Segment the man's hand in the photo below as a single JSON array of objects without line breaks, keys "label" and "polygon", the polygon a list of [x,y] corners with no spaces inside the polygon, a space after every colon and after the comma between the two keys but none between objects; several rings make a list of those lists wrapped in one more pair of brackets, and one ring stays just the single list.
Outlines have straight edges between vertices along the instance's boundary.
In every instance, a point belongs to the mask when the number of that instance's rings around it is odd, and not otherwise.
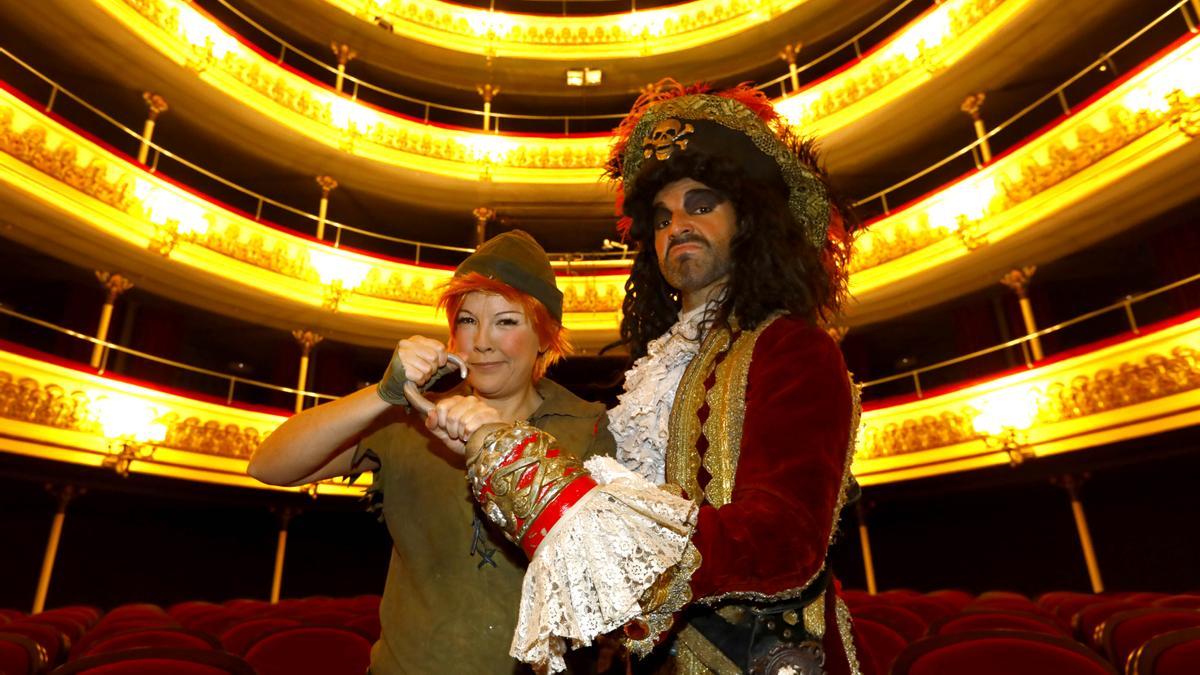
[{"label": "man's hand", "polygon": [[477,429],[486,424],[503,422],[498,411],[477,397],[471,396],[452,396],[438,401],[426,420],[426,427],[449,448],[460,455],[465,453],[466,442]]},{"label": "man's hand", "polygon": [[445,345],[435,340],[421,336],[414,336],[398,342],[383,378],[378,386],[379,397],[394,405],[406,405],[403,390],[405,382],[411,381],[420,386],[424,385],[437,370],[446,364],[448,353]]}]

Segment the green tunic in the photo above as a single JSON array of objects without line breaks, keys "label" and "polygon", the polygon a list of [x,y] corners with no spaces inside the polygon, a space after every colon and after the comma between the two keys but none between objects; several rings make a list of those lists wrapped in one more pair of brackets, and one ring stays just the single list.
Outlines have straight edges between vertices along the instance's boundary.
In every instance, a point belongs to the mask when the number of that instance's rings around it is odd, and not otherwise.
[{"label": "green tunic", "polygon": [[[371,675],[446,673],[511,673],[520,669],[508,653],[515,625],[525,563],[524,554],[479,517],[469,492],[462,458],[450,452],[412,415],[379,430],[359,443],[359,456],[374,457],[379,463],[371,490],[376,499],[382,496],[382,513],[394,544],[380,609],[382,632],[371,653]],[[614,452],[603,404],[585,402],[556,383],[544,379],[535,386],[543,402],[528,421],[556,437],[564,448],[586,457]]]}]

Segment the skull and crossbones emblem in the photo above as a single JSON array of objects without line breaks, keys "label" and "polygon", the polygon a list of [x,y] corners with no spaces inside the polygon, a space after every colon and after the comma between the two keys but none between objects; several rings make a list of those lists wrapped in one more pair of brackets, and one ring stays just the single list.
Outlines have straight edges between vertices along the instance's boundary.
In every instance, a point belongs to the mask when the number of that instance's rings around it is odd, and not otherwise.
[{"label": "skull and crossbones emblem", "polygon": [[643,145],[644,157],[648,159],[652,156],[660,161],[665,161],[672,155],[676,148],[685,151],[695,128],[689,123],[685,123],[675,118],[668,118],[659,122],[650,133]]}]

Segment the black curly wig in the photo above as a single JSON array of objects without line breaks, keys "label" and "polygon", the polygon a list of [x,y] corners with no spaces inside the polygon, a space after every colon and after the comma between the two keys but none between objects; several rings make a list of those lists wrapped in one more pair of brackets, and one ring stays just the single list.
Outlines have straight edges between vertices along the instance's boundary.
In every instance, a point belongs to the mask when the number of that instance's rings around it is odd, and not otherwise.
[{"label": "black curly wig", "polygon": [[[850,247],[833,244],[820,251],[812,245],[804,227],[789,211],[786,187],[748,179],[738,165],[728,158],[697,153],[677,153],[668,161],[645,167],[624,199],[624,213],[633,220],[629,235],[638,249],[627,284],[620,333],[633,358],[645,355],[648,343],[663,334],[676,322],[681,303],[678,292],[669,285],[659,269],[652,225],[652,199],[664,187],[683,178],[698,180],[730,201],[737,215],[737,229],[730,243],[731,272],[712,315],[704,318],[713,325],[728,326],[733,316],[741,329],[753,329],[778,311],[815,322],[832,320],[839,311],[846,287],[842,271]],[[833,226],[845,228],[845,243],[853,226],[851,209],[830,190]],[[794,149],[828,186],[828,179],[819,167],[812,142],[797,142]]]}]

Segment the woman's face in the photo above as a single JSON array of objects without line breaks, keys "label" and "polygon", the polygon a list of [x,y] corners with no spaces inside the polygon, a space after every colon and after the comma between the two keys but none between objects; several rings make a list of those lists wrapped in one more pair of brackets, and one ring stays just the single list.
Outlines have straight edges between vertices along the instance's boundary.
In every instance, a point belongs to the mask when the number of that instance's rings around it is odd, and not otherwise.
[{"label": "woman's face", "polygon": [[467,294],[455,319],[455,345],[458,352],[465,357],[469,367],[469,382],[477,395],[483,398],[503,398],[521,393],[532,386],[532,375],[537,356],[542,349],[535,331],[522,306],[499,295],[477,291]]}]

